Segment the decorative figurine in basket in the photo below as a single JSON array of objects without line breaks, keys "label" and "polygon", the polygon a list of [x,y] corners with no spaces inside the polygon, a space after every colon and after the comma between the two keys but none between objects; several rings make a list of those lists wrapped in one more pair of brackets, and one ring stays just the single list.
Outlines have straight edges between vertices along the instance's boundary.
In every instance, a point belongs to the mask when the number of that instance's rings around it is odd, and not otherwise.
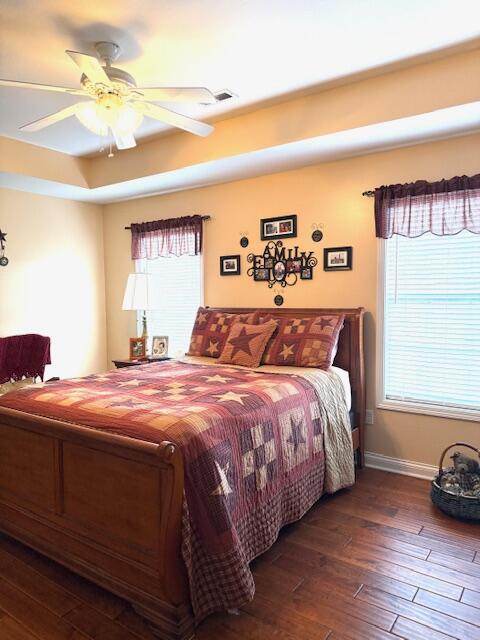
[{"label": "decorative figurine in basket", "polygon": [[431,495],[433,503],[446,513],[454,517],[480,522],[480,466],[478,461],[457,451],[449,458],[453,461],[453,467],[443,469],[443,463],[446,453],[455,446],[463,446],[475,451],[480,459],[480,450],[466,443],[458,442],[451,445],[444,450],[441,456],[438,475],[432,480]]}]

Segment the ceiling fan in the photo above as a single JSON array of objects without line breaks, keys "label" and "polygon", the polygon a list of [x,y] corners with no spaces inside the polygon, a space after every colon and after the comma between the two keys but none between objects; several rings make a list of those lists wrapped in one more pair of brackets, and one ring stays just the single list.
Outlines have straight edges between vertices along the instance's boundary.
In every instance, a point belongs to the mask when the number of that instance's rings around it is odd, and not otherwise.
[{"label": "ceiling fan", "polygon": [[120,48],[116,44],[108,42],[97,42],[95,48],[104,65],[95,56],[68,50],[66,52],[82,72],[79,89],[0,79],[0,85],[59,92],[89,98],[21,127],[22,131],[35,132],[71,116],[76,116],[85,127],[97,135],[107,136],[111,130],[118,149],[126,149],[136,146],[134,134],[145,116],[149,117],[200,136],[208,136],[215,129],[210,125],[190,118],[151,102],[184,102],[210,104],[217,101],[215,95],[206,88],[198,87],[177,87],[137,88],[134,78],[126,72],[110,65],[120,56]]}]

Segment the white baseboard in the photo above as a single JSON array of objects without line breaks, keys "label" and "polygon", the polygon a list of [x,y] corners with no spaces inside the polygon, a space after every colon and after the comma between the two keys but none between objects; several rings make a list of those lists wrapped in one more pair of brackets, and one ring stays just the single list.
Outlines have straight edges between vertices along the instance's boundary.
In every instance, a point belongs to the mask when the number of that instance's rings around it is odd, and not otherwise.
[{"label": "white baseboard", "polygon": [[394,473],[430,480],[438,473],[438,467],[432,465],[406,460],[385,456],[384,455],[370,452],[365,452],[365,466],[372,468]]}]

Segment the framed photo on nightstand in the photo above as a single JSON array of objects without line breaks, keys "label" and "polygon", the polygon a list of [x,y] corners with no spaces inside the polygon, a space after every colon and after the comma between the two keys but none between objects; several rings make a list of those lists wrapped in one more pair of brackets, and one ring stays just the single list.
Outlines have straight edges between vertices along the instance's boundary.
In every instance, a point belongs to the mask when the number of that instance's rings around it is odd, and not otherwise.
[{"label": "framed photo on nightstand", "polygon": [[152,338],[152,342],[151,357],[154,358],[165,358],[168,354],[168,336],[155,336]]},{"label": "framed photo on nightstand", "polygon": [[134,338],[130,338],[130,342],[129,355],[130,360],[138,360],[145,359],[146,355],[146,341],[145,337],[138,337]]}]

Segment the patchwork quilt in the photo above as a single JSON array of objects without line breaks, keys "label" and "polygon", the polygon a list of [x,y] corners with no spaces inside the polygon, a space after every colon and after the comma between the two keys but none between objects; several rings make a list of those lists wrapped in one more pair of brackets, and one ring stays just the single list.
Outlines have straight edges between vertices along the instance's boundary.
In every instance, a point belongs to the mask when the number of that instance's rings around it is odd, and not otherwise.
[{"label": "patchwork quilt", "polygon": [[[254,597],[254,584],[248,563],[274,543],[282,526],[301,517],[323,493],[325,474],[325,428],[329,419],[325,407],[332,404],[348,433],[348,415],[333,384],[330,398],[320,398],[319,387],[323,396],[330,394],[326,371],[321,387],[303,376],[249,370],[228,366],[173,361],[168,363],[154,363],[86,377],[33,386],[0,397],[1,406],[78,424],[156,443],[169,440],[181,447],[185,463],[185,483],[182,551],[189,577],[192,605],[197,621],[214,611],[237,607]],[[337,479],[335,488],[353,483],[352,441],[344,438],[342,456],[347,461],[345,474]]]}]

